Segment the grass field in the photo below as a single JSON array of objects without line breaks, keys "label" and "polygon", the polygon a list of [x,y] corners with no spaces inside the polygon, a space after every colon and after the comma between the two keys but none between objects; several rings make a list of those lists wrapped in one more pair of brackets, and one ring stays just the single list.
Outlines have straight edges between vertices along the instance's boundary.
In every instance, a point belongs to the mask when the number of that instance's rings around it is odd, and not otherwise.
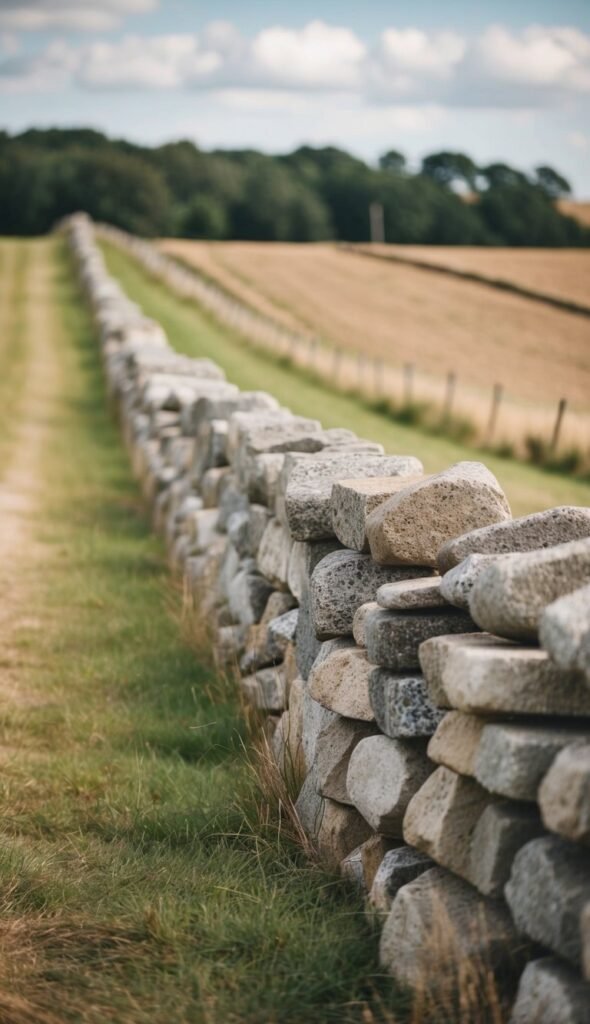
[{"label": "grass field", "polygon": [[[163,325],[171,342],[178,350],[194,355],[207,355],[224,367],[230,379],[245,389],[265,388],[298,413],[321,418],[326,427],[350,427],[360,435],[382,442],[388,451],[418,455],[429,472],[440,470],[459,460],[479,457],[473,450],[443,437],[426,434],[417,429],[400,424],[367,409],[355,399],[333,392],[252,349],[202,315],[193,304],[183,301],[148,276],[132,258],[110,245],[103,244],[110,272],[120,280],[129,295],[141,304],[147,313]],[[590,485],[515,462],[485,454],[484,460],[496,474],[507,492],[515,515],[563,504],[590,505]]]},{"label": "grass field", "polygon": [[492,383],[504,385],[504,399],[495,439],[522,448],[527,435],[550,439],[558,400],[565,397],[569,404],[562,433],[563,446],[587,450],[590,427],[590,319],[481,284],[390,262],[370,259],[359,253],[341,251],[329,245],[303,245],[272,243],[209,243],[169,240],[162,243],[164,250],[192,263],[261,312],[273,311],[274,319],[317,335],[325,344],[386,361],[382,385],[392,397],[403,397],[403,364],[415,364],[414,399],[441,406],[448,372],[456,372],[455,412],[475,425],[481,437],[485,435]]},{"label": "grass field", "polygon": [[[23,322],[25,352],[19,419],[0,481],[0,586],[0,731],[0,1020],[5,1024],[202,1024],[382,1020],[381,1007],[402,1005],[386,980],[376,974],[376,938],[352,892],[310,863],[283,837],[272,814],[267,818],[244,747],[242,716],[234,694],[182,640],[172,606],[178,607],[179,595],[168,589],[168,570],[161,546],[152,536],[115,427],[107,412],[96,344],[60,240],[0,242],[0,258],[6,264],[17,255],[23,261],[22,300],[32,312]],[[6,373],[15,354],[4,350],[1,366]]]}]

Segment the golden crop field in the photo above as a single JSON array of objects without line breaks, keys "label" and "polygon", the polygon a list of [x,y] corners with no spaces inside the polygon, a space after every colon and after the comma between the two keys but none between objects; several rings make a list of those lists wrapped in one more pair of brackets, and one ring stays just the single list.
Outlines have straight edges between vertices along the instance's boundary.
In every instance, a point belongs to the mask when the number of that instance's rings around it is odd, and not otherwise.
[{"label": "golden crop field", "polygon": [[[395,375],[408,362],[416,367],[416,397],[440,401],[448,371],[457,373],[456,409],[481,425],[487,419],[490,389],[496,381],[505,387],[502,421],[506,439],[515,442],[532,431],[549,437],[558,399],[567,398],[569,407],[565,423],[570,440],[587,448],[590,431],[590,318],[482,284],[344,250],[328,244],[249,243],[245,242],[212,243],[167,240],[161,244],[166,251],[190,262],[250,305],[284,323],[315,334],[323,341],[369,358],[382,359],[391,369],[391,389],[396,387]],[[531,279],[542,265],[546,272],[552,258],[575,255],[585,267],[589,255],[542,251],[542,261],[510,249],[516,265],[527,268]],[[567,275],[558,268],[555,278],[564,281]]]},{"label": "golden crop field", "polygon": [[558,207],[563,214],[570,216],[577,220],[586,227],[590,227],[590,201],[581,201],[564,199],[558,201]]}]

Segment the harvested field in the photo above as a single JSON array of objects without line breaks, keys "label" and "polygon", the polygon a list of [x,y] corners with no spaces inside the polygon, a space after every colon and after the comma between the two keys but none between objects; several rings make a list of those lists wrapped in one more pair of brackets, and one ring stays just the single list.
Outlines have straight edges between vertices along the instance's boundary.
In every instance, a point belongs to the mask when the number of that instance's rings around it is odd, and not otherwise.
[{"label": "harvested field", "polygon": [[[419,268],[375,260],[325,244],[208,243],[167,240],[162,248],[199,268],[261,312],[268,312],[270,303],[275,320],[287,316],[303,330],[314,333],[326,343],[372,359],[382,359],[390,368],[382,379],[382,387],[391,395],[401,394],[401,365],[412,362],[416,367],[414,398],[439,403],[444,393],[444,381],[448,371],[455,371],[458,381],[454,410],[477,424],[483,433],[488,416],[490,388],[495,381],[504,385],[505,396],[497,439],[519,445],[528,433],[550,438],[557,402],[564,396],[570,406],[564,422],[563,443],[587,447],[590,407],[590,319],[472,281],[429,273]],[[544,261],[563,254],[540,253]],[[575,253],[576,259],[588,259],[586,253]]]},{"label": "harvested field", "polygon": [[585,226],[590,228],[590,201],[585,201],[567,200],[566,199],[558,201],[558,206],[561,212],[566,215],[572,217]]}]

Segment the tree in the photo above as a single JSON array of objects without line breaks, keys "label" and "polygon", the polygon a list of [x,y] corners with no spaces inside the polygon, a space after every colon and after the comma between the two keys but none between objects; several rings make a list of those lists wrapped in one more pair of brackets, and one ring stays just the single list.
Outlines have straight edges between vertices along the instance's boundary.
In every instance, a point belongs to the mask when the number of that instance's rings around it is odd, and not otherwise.
[{"label": "tree", "polygon": [[451,187],[458,184],[466,185],[472,191],[476,190],[477,167],[470,157],[465,154],[458,152],[441,151],[425,157],[422,162],[421,173],[425,176],[446,187]]},{"label": "tree", "polygon": [[487,187],[514,186],[522,186],[528,184],[528,177],[522,172],[517,170],[502,162],[496,162],[480,168],[479,175],[485,179]]},{"label": "tree", "polygon": [[568,181],[559,173],[549,166],[542,165],[535,168],[536,184],[551,200],[555,200],[565,195],[571,194],[571,187]]},{"label": "tree", "polygon": [[382,171],[394,174],[404,174],[406,171],[406,157],[400,152],[396,150],[389,150],[379,158],[379,166]]}]

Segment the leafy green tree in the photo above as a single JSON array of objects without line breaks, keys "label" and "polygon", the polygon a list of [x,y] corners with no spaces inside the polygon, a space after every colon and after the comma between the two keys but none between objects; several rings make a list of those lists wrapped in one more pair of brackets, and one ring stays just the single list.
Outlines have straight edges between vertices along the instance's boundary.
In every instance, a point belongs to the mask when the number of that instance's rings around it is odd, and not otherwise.
[{"label": "leafy green tree", "polygon": [[554,200],[566,195],[571,194],[571,186],[567,179],[551,167],[546,165],[542,165],[535,168],[536,183],[549,198]]},{"label": "leafy green tree", "polygon": [[379,166],[382,171],[394,174],[402,174],[406,173],[407,167],[407,163],[405,155],[398,151],[393,149],[386,152],[379,159]]},{"label": "leafy green tree", "polygon": [[421,173],[443,186],[448,187],[459,184],[465,185],[472,191],[476,190],[477,167],[470,157],[460,152],[441,151],[425,157],[422,162]]}]

